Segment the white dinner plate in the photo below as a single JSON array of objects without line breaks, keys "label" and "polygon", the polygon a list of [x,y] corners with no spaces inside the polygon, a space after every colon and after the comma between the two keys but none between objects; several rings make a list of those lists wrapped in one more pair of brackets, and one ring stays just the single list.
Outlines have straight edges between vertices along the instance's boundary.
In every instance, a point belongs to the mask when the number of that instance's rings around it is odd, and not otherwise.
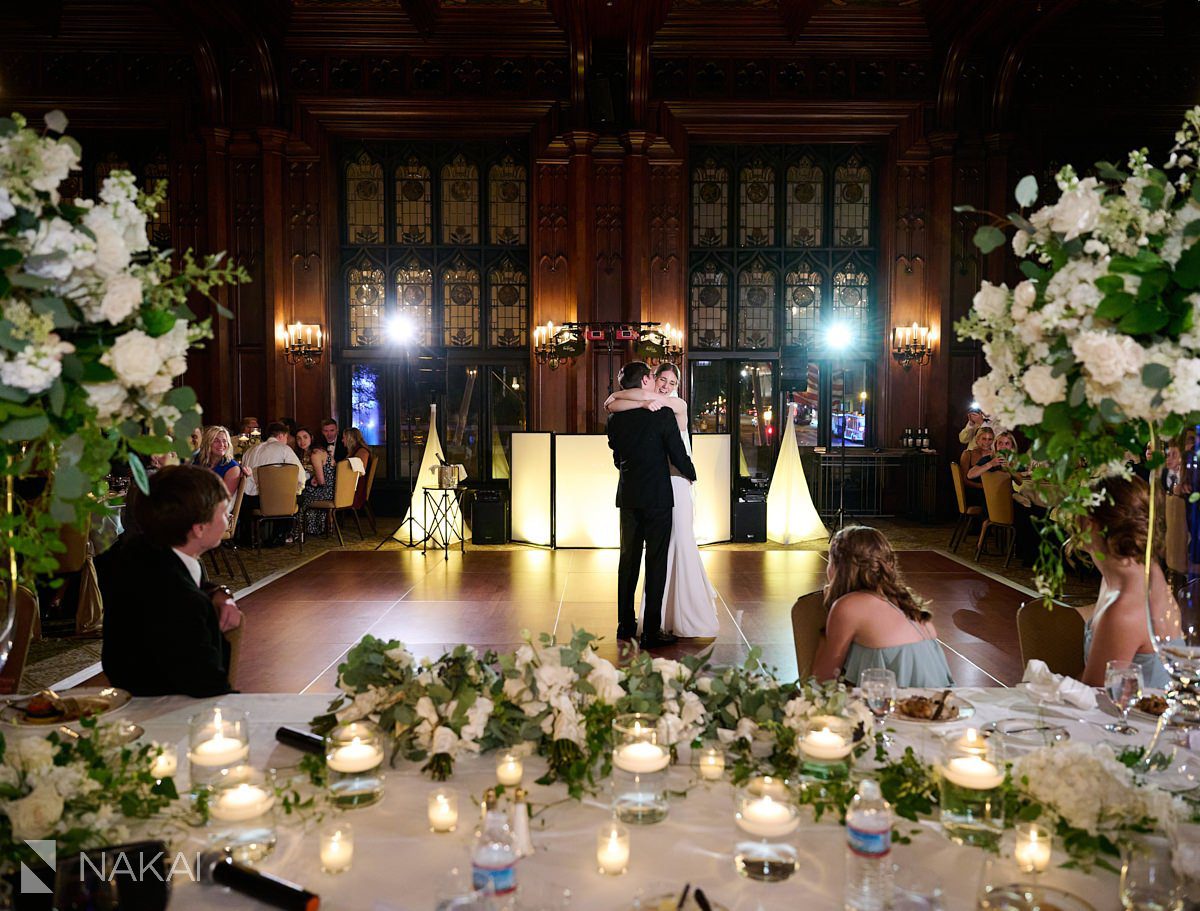
[{"label": "white dinner plate", "polygon": [[[1138,707],[1136,701],[1129,713],[1129,717],[1152,723],[1157,724],[1160,716],[1144,711]],[[1158,689],[1147,689],[1143,691],[1143,698],[1155,695],[1162,697],[1164,695],[1163,691]]]},{"label": "white dinner plate", "polygon": [[0,722],[19,727],[45,727],[78,721],[83,717],[98,717],[120,709],[130,701],[132,695],[123,689],[112,687],[78,687],[56,693],[71,707],[68,711],[45,716],[31,717],[27,711],[30,702],[37,698],[38,694],[12,699],[0,709]]},{"label": "white dinner plate", "polygon": [[951,724],[972,717],[975,713],[975,706],[964,698],[952,692],[946,697],[946,705],[948,712],[944,711],[941,717],[935,720],[908,716],[902,713],[901,708],[906,699],[922,696],[933,700],[940,700],[943,691],[936,689],[917,689],[904,691],[897,695],[895,710],[890,717],[889,721],[926,725]]}]

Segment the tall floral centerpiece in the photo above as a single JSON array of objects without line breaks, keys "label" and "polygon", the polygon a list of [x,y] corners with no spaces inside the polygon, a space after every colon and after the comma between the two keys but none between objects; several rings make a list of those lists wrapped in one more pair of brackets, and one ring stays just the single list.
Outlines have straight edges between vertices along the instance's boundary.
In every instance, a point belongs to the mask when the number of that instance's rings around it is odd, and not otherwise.
[{"label": "tall floral centerpiece", "polygon": [[63,134],[67,119],[58,111],[46,116],[44,131],[34,131],[19,114],[0,119],[0,435],[6,504],[2,528],[5,552],[0,576],[10,587],[54,570],[61,525],[82,523],[87,514],[105,509],[103,481],[113,460],[127,460],[135,481],[144,491],[147,479],[139,456],[188,451],[188,435],[200,422],[200,410],[193,390],[179,384],[190,349],[211,335],[210,319],[198,320],[187,304],[190,294],[208,295],[220,285],[249,279],[245,272],[224,262],[221,254],[199,260],[188,250],[179,255],[149,247],[146,219],[162,201],[165,184],[149,195],[139,190],[131,173],[115,170],[104,181],[97,200],[64,199],[59,187],[80,162],[79,144]]},{"label": "tall floral centerpiece", "polygon": [[[957,326],[960,337],[981,341],[990,371],[975,382],[974,395],[1000,425],[1021,430],[1030,440],[1034,483],[1049,492],[1050,520],[1043,526],[1036,583],[1046,597],[1062,590],[1064,544],[1094,505],[1093,483],[1100,475],[1129,472],[1128,464],[1150,450],[1151,539],[1155,531],[1155,493],[1165,445],[1200,423],[1200,185],[1200,107],[1189,110],[1167,161],[1156,168],[1145,149],[1131,153],[1125,170],[1101,161],[1092,176],[1081,177],[1068,165],[1057,174],[1058,201],[1033,210],[1039,191],[1034,177],[1024,177],[1015,190],[1022,211],[979,228],[974,241],[986,254],[1006,243],[1005,226],[1016,228],[1011,242],[1024,279],[1013,288],[984,282],[969,316]],[[1177,610],[1150,612],[1154,645],[1173,680],[1173,718],[1200,727],[1200,604],[1195,597],[1195,565],[1190,580],[1177,590]],[[1195,520],[1197,493],[1185,503],[1193,535],[1200,534]],[[1151,557],[1160,541],[1150,540],[1146,552],[1147,583],[1151,576]]]}]

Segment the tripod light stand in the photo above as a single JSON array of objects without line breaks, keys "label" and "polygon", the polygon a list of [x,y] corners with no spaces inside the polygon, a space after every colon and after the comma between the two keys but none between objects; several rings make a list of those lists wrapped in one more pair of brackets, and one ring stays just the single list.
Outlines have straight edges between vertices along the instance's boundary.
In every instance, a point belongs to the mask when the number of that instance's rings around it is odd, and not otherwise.
[{"label": "tripod light stand", "polygon": [[[417,529],[420,524],[415,519],[415,500],[416,472],[419,468],[414,471],[412,456],[413,452],[412,427],[407,432],[405,451],[410,479],[410,499],[408,514],[396,529],[377,544],[376,551],[391,539],[408,548],[420,547],[427,538],[427,532],[422,525],[418,536]],[[410,317],[402,314],[392,318],[387,325],[388,339],[401,348],[404,368],[399,387],[398,401],[402,428],[406,419],[404,390],[409,380],[410,350],[417,333],[417,326]]]}]

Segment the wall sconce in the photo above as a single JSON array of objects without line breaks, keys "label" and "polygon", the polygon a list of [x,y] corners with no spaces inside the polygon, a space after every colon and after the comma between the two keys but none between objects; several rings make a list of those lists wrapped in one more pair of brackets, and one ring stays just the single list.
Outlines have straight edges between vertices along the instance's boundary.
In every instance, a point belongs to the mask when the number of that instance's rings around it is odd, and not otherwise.
[{"label": "wall sconce", "polygon": [[557,326],[551,321],[544,326],[535,327],[533,336],[534,352],[537,363],[546,365],[552,370],[556,370],[564,361],[572,362],[584,352],[586,344],[582,334],[582,327],[577,324],[568,324]]},{"label": "wall sconce", "polygon": [[914,323],[909,327],[897,327],[893,328],[892,353],[893,357],[906,371],[914,365],[923,366],[929,363],[932,352],[932,340],[929,328]]},{"label": "wall sconce", "polygon": [[319,362],[323,353],[323,338],[322,329],[319,324],[304,324],[298,322],[287,326],[287,336],[284,346],[284,352],[287,362],[294,365],[302,362],[305,368],[312,368]]}]

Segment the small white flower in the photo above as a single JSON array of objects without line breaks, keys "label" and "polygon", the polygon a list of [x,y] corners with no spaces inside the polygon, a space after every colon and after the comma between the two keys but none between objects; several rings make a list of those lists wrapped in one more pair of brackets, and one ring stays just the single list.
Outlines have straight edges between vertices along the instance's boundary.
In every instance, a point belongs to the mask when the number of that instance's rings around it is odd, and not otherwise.
[{"label": "small white flower", "polygon": [[1012,248],[1015,255],[1019,257],[1024,257],[1028,250],[1032,237],[1027,231],[1019,230],[1014,235],[1012,241]]},{"label": "small white flower", "polygon": [[1080,181],[1072,188],[1064,191],[1059,200],[1053,207],[1049,225],[1051,230],[1063,235],[1064,240],[1069,241],[1082,234],[1090,232],[1095,229],[1101,213],[1102,201],[1101,193],[1097,191],[1098,179],[1089,177]]},{"label": "small white flower", "polygon": [[434,731],[429,753],[436,754],[443,753],[453,756],[457,753],[460,740],[459,736],[450,728],[446,726],[440,726]]},{"label": "small white flower", "polygon": [[45,113],[43,120],[48,130],[61,134],[66,132],[68,123],[68,119],[63,111],[55,109]]},{"label": "small white flower", "polygon": [[[141,305],[143,294],[143,285],[139,279],[125,272],[114,276],[109,280],[96,315],[100,319],[116,325],[127,319]],[[85,308],[85,312],[91,314],[91,308]]]},{"label": "small white flower", "polygon": [[1102,386],[1112,385],[1126,377],[1140,372],[1145,361],[1145,352],[1141,345],[1130,336],[1104,331],[1085,331],[1078,334],[1071,342],[1072,351],[1093,381]]},{"label": "small white flower", "polygon": [[44,737],[37,736],[21,738],[10,744],[14,757],[21,767],[27,771],[33,771],[51,766],[56,748]]}]

